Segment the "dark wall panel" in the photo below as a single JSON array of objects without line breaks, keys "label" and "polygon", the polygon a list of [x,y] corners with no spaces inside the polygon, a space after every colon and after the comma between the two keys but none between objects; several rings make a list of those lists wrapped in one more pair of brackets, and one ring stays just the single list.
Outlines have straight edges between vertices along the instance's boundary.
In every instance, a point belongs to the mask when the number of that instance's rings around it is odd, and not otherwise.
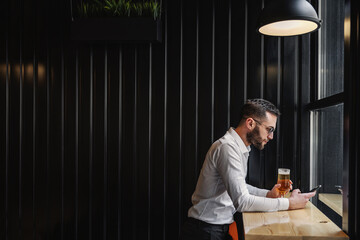
[{"label": "dark wall panel", "polygon": [[167,47],[166,51],[167,57],[165,65],[166,71],[165,79],[166,83],[166,87],[165,91],[166,97],[166,129],[167,133],[165,142],[166,146],[166,156],[165,154],[166,170],[165,209],[165,222],[166,226],[165,235],[165,239],[170,239],[174,235],[178,235],[181,223],[181,218],[182,200],[181,196],[182,186],[182,164],[181,160],[182,150],[182,123],[183,111],[182,107],[183,93],[183,81],[181,69],[182,65],[182,33],[181,29],[182,19],[182,5],[181,1],[171,3],[167,1],[167,10],[173,14],[166,14],[166,20],[168,24],[165,35]]},{"label": "dark wall panel", "polygon": [[76,56],[77,58],[76,65],[77,97],[78,112],[77,115],[77,121],[78,146],[76,155],[77,157],[77,174],[76,178],[77,184],[77,223],[78,239],[89,238],[88,230],[89,202],[90,197],[89,192],[89,160],[90,116],[90,101],[89,103],[90,95],[90,49],[87,47],[82,47],[76,50]]},{"label": "dark wall panel", "polygon": [[[246,95],[248,99],[257,98],[263,98],[264,80],[263,75],[264,71],[264,67],[263,62],[264,53],[263,36],[259,35],[256,31],[256,27],[257,15],[253,12],[260,12],[262,8],[263,1],[248,1],[248,17],[247,22],[248,26],[247,39],[247,47],[246,52],[247,64],[246,89]],[[252,160],[248,162],[248,172],[252,174],[248,174],[249,183],[263,188],[264,180],[263,178],[264,174],[264,162],[263,153],[253,147],[249,158]]]},{"label": "dark wall panel", "polygon": [[[299,65],[298,58],[298,37],[289,37],[283,39],[283,49],[288,50],[283,52],[282,66],[282,92],[281,107],[280,109],[283,115],[281,119],[280,127],[281,129],[281,146],[279,167],[284,167],[292,169],[295,169],[296,150],[296,131],[297,121],[295,113],[297,111],[298,101],[298,69]],[[292,170],[291,177],[296,180],[296,172]],[[284,94],[286,90],[287,94]]]},{"label": "dark wall panel", "polygon": [[230,78],[230,126],[236,127],[240,120],[239,118],[240,112],[239,104],[240,106],[245,101],[246,93],[245,86],[246,81],[245,76],[247,55],[243,53],[247,52],[247,15],[248,11],[247,6],[247,1],[230,1],[229,20],[230,24],[229,29],[230,27],[229,35],[230,33],[230,54],[229,58]]},{"label": "dark wall panel", "polygon": [[[7,95],[8,76],[6,64],[7,60],[7,42],[4,38],[0,38],[0,55],[3,56],[0,69],[0,73],[3,78],[0,82],[0,100],[0,107],[1,111],[0,122],[0,151],[2,154],[2,161],[0,161],[0,181],[4,184],[1,184],[0,188],[0,192],[2,192],[3,196],[7,195],[7,175],[8,153],[7,148],[8,140],[8,127],[7,116],[8,106],[7,108],[8,103],[7,99],[8,93]],[[4,196],[0,201],[1,206],[5,206],[0,209],[0,215],[2,216],[6,216],[7,212],[6,213],[7,205],[6,199]],[[5,224],[4,217],[0,221],[1,225],[2,225],[0,237],[4,239],[7,231],[7,227]]]},{"label": "dark wall panel", "polygon": [[213,54],[214,60],[213,62],[214,68],[213,78],[214,82],[213,86],[214,90],[214,140],[222,137],[229,127],[229,115],[228,117],[229,109],[230,84],[229,73],[229,47],[231,47],[231,42],[229,42],[229,1],[214,1],[213,27],[214,33],[213,44],[214,50]]},{"label": "dark wall panel", "polygon": [[198,113],[199,101],[199,97],[198,54],[199,46],[197,26],[198,7],[192,7],[193,1],[188,0],[182,3],[182,53],[182,75],[183,83],[182,87],[183,91],[183,114],[182,145],[183,151],[182,158],[183,188],[181,193],[182,203],[181,216],[184,217],[191,205],[190,199],[196,184],[199,168],[197,159],[198,155],[198,137],[199,117]]},{"label": "dark wall panel", "polygon": [[151,45],[152,52],[151,61],[152,64],[151,69],[152,74],[151,77],[151,123],[150,131],[151,129],[150,146],[150,172],[152,173],[150,189],[150,198],[148,204],[150,210],[148,222],[148,229],[150,239],[164,239],[165,227],[166,227],[164,218],[165,212],[165,191],[166,183],[164,154],[165,152],[165,133],[166,135],[164,120],[165,112],[165,72],[162,67],[165,63],[165,50],[163,45],[155,45]]},{"label": "dark wall panel", "polygon": [[[274,37],[269,37],[264,40],[264,48],[265,52],[264,57],[265,76],[264,89],[264,98],[267,99],[278,106],[280,106],[281,102],[280,94],[281,68],[281,58],[280,54],[281,50],[281,42],[280,38]],[[268,142],[267,146],[264,150],[264,164],[265,168],[264,177],[264,187],[269,189],[272,188],[273,183],[277,181],[277,173],[279,154],[278,148],[279,144],[279,136],[281,132],[282,127],[280,123],[281,118],[277,121],[279,122],[273,136],[273,140]]]},{"label": "dark wall panel", "polygon": [[[300,45],[297,38],[284,39],[260,36],[255,30],[257,17],[266,1],[198,0],[163,1],[163,43],[79,42],[71,41],[69,34],[70,9],[68,5],[61,2],[52,3],[39,0],[31,3],[25,0],[7,1],[1,23],[6,31],[0,38],[0,150],[1,210],[1,239],[176,239],[191,204],[191,197],[207,151],[213,141],[222,136],[230,126],[236,127],[239,121],[239,109],[247,98],[266,98],[276,104],[282,112],[274,138],[262,152],[253,148],[249,162],[248,181],[256,186],[270,188],[275,184],[277,166],[297,167],[293,163],[299,158],[296,148],[298,141],[296,137],[298,104],[299,68],[302,55],[297,51],[306,51],[308,45]],[[306,72],[307,65],[303,63],[301,72]],[[300,177],[292,174],[292,179]]]}]

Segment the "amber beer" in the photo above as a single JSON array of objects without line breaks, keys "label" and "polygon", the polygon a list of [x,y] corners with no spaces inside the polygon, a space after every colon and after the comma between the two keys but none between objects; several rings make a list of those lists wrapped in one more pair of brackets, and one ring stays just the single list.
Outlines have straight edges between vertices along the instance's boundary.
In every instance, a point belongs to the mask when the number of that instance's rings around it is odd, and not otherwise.
[{"label": "amber beer", "polygon": [[278,184],[281,184],[280,188],[278,188],[279,192],[282,198],[290,189],[290,169],[280,168],[278,170]]}]

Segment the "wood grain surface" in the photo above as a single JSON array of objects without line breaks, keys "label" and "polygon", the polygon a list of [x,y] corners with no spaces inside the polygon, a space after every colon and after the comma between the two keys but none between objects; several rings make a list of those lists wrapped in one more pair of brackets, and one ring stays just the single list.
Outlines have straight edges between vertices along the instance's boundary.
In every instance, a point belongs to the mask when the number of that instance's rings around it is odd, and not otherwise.
[{"label": "wood grain surface", "polygon": [[264,239],[327,239],[349,239],[347,235],[327,217],[310,202],[309,202],[304,209],[284,211],[274,212],[253,212],[243,213],[245,233],[246,235],[246,240],[257,239],[257,240]]}]

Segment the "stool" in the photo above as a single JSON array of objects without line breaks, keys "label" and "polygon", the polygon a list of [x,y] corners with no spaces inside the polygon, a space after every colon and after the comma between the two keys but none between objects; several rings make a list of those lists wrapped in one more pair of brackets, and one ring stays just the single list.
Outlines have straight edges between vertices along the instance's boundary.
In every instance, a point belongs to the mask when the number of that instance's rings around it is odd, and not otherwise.
[{"label": "stool", "polygon": [[234,217],[234,221],[229,227],[229,234],[232,238],[234,240],[245,240],[245,233],[244,229],[243,218],[242,213],[236,212],[233,217]]}]

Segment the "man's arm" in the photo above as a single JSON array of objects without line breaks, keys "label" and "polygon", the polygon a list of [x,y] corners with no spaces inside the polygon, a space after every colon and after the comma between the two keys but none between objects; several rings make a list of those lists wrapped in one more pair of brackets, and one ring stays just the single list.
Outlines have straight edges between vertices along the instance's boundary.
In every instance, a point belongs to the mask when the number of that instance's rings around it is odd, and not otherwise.
[{"label": "man's arm", "polygon": [[[268,211],[287,210],[289,207],[289,200],[281,198],[265,198],[266,194],[263,194],[263,196],[256,196],[250,194],[245,181],[246,173],[245,169],[246,169],[243,165],[246,161],[246,159],[238,159],[241,158],[235,150],[233,146],[225,144],[217,149],[215,155],[217,155],[217,160],[215,163],[218,171],[222,179],[226,189],[235,207],[239,212],[252,211]],[[264,193],[267,193],[266,189]]]},{"label": "man's arm", "polygon": [[[292,193],[291,197],[287,200],[289,200],[289,210],[291,209],[295,209],[304,208],[306,204],[309,200],[311,197],[315,196],[315,192],[304,193],[302,194],[299,189],[295,189]],[[247,184],[248,190],[249,188],[249,193],[252,194],[259,196],[265,196],[268,198],[279,198],[280,196],[278,189],[281,185],[280,184],[276,184],[271,190],[260,189]],[[262,195],[265,193],[262,191],[266,191],[265,195]],[[291,184],[291,188],[292,190],[292,186]]]},{"label": "man's arm", "polygon": [[263,189],[255,187],[249,184],[246,184],[248,190],[251,195],[253,195],[263,197],[267,197],[267,195],[269,191],[268,189]]}]

